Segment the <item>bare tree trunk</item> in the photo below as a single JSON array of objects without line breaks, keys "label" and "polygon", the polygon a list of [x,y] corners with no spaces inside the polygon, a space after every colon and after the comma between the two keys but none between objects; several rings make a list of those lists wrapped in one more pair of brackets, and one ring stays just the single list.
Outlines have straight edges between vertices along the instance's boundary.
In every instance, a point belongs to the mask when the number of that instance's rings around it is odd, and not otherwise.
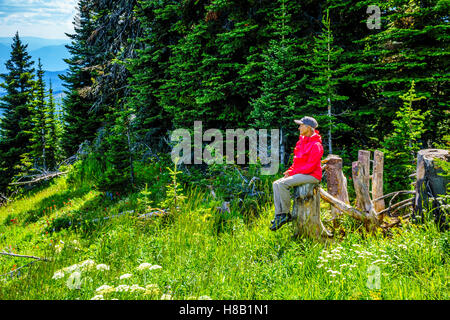
[{"label": "bare tree trunk", "polygon": [[332,234],[323,226],[320,216],[320,199],[319,184],[306,184],[295,187],[294,192],[294,202],[292,211],[294,232],[295,236],[299,236],[303,235],[323,241],[332,238]]},{"label": "bare tree trunk", "polygon": [[[374,200],[379,198],[383,196],[383,176],[384,154],[380,151],[376,150],[374,153],[374,159],[372,175],[372,199]],[[385,209],[385,203],[383,199],[374,202],[375,212],[379,212]],[[381,219],[384,217],[378,217]]]},{"label": "bare tree trunk", "polygon": [[[448,150],[436,149],[426,149],[418,151],[417,162],[417,178],[415,188],[416,193],[414,207],[414,214],[419,214],[423,219],[423,209],[432,210],[437,223],[442,224],[445,220],[445,215],[448,214],[448,209],[440,206],[438,199],[438,195],[445,195],[448,182],[448,178],[438,175],[444,171],[438,165],[435,159],[440,159],[448,162],[450,155]],[[431,197],[433,199],[431,207],[429,203]]]},{"label": "bare tree trunk", "polygon": [[380,222],[377,217],[377,213],[376,212],[373,204],[370,198],[368,187],[366,181],[367,178],[364,171],[366,167],[358,161],[352,163],[352,174],[356,196],[357,204],[359,204],[358,210],[364,212],[365,216],[365,220],[364,222],[367,230],[373,231],[379,226]]},{"label": "bare tree trunk", "polygon": [[[349,205],[349,199],[347,189],[347,180],[342,171],[342,158],[336,155],[331,155],[326,156],[328,157],[325,159],[326,165],[325,169],[327,184],[327,190],[329,194],[343,202]],[[336,229],[337,225],[337,221],[336,218],[340,211],[332,205],[331,209],[331,213],[333,221],[333,225]]]},{"label": "bare tree trunk", "polygon": [[132,155],[131,144],[130,128],[130,124],[128,120],[126,124],[127,126],[127,137],[129,157],[130,169],[130,180],[133,187],[134,185],[134,171]]}]

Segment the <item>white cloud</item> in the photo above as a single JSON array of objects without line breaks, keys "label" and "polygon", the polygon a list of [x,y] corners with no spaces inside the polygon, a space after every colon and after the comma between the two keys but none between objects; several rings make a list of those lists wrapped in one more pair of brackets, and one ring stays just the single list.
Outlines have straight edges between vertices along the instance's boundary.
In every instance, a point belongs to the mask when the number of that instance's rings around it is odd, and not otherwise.
[{"label": "white cloud", "polygon": [[73,26],[72,22],[76,11],[77,0],[23,0],[19,1],[15,0],[0,0],[0,37],[12,37],[17,30],[21,36],[32,36],[44,38],[66,38],[65,33],[73,33]]}]

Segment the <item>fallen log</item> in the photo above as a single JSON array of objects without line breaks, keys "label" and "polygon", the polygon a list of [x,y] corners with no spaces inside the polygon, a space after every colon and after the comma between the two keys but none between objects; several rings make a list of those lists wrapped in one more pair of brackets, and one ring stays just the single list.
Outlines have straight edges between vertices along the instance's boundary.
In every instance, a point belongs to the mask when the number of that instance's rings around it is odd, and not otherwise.
[{"label": "fallen log", "polygon": [[61,175],[67,174],[69,172],[67,171],[65,172],[54,172],[36,175],[35,176],[31,176],[29,177],[34,177],[34,179],[29,181],[21,181],[10,183],[10,185],[27,185],[32,184],[45,180],[51,179]]},{"label": "fallen log", "polygon": [[321,188],[319,189],[321,198],[325,201],[329,203],[333,206],[340,211],[345,213],[357,220],[364,222],[365,220],[365,214],[357,209],[356,209],[350,205],[334,197],[330,194]]}]

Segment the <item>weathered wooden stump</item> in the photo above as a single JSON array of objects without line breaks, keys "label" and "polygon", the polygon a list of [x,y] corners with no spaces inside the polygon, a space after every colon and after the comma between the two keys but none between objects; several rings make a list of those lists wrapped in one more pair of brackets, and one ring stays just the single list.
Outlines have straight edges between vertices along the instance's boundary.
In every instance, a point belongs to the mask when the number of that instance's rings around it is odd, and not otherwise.
[{"label": "weathered wooden stump", "polygon": [[368,184],[366,180],[366,176],[367,172],[366,170],[367,166],[358,161],[352,163],[352,174],[356,196],[357,209],[364,214],[363,221],[367,230],[370,231],[375,231],[380,223],[372,201],[370,198]]},{"label": "weathered wooden stump", "polygon": [[[349,205],[349,199],[347,189],[347,180],[343,173],[342,168],[343,159],[336,155],[328,155],[324,162],[326,163],[325,171],[327,183],[327,190],[329,194],[341,201]],[[334,228],[338,227],[337,226],[337,221],[336,219],[340,211],[332,205],[331,212],[333,223]]]},{"label": "weathered wooden stump", "polygon": [[[450,157],[449,151],[440,149],[426,149],[418,151],[417,162],[417,178],[415,188],[416,192],[414,206],[414,214],[419,214],[423,219],[423,209],[432,210],[436,223],[442,224],[445,220],[445,216],[449,211],[439,204],[438,197],[446,194],[446,188],[448,183],[448,179],[440,175],[438,175],[444,171],[438,165],[435,159],[439,159],[448,161]],[[432,205],[428,204],[432,199]]]},{"label": "weathered wooden stump", "polygon": [[332,234],[323,226],[320,216],[320,199],[319,184],[306,184],[294,187],[294,202],[292,212],[294,233],[296,237],[303,235],[323,241],[332,238]]},{"label": "weathered wooden stump", "polygon": [[[384,155],[381,151],[375,149],[374,154],[373,166],[372,177],[372,199],[374,200],[379,198],[383,196],[383,171]],[[375,212],[379,212],[385,209],[385,205],[384,199],[379,200],[374,202]],[[384,218],[382,216],[378,218],[381,220]]]}]

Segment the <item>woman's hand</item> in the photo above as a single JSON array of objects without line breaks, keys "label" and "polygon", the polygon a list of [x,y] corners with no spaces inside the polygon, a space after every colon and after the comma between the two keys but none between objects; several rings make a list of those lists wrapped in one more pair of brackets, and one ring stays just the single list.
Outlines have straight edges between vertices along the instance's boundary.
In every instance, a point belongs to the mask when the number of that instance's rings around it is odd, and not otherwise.
[{"label": "woman's hand", "polygon": [[290,177],[289,176],[289,174],[288,170],[283,173],[284,174],[284,178]]}]

